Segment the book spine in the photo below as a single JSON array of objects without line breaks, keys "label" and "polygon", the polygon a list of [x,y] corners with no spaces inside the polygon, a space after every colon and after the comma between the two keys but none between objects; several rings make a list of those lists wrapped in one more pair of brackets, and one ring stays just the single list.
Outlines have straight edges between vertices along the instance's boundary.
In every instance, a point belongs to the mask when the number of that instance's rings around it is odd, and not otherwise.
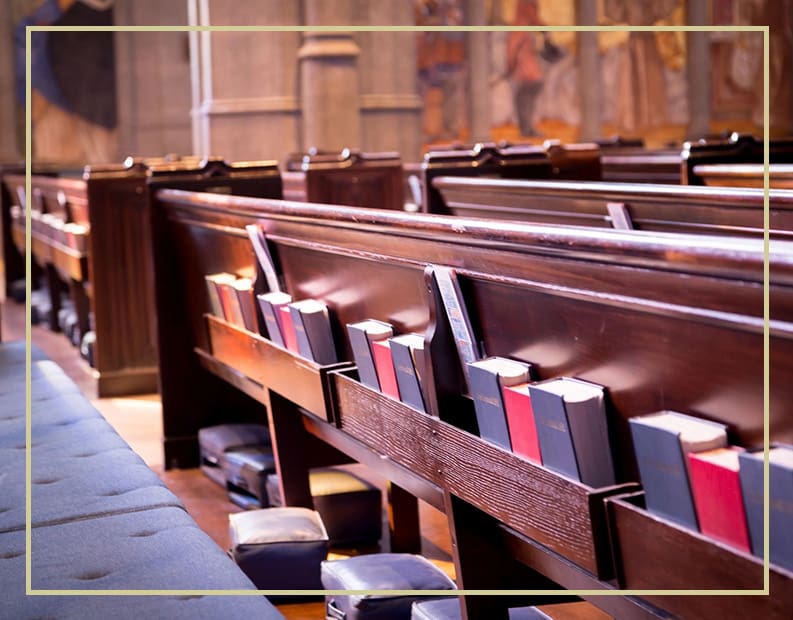
[{"label": "book spine", "polygon": [[386,340],[371,342],[372,350],[372,354],[376,370],[381,392],[397,400],[400,400],[400,395],[390,348],[390,342]]},{"label": "book spine", "polygon": [[793,470],[771,463],[769,473],[769,514],[770,562],[784,568],[789,571],[793,571]]},{"label": "book spine", "polygon": [[298,308],[292,307],[288,308],[291,316],[291,320],[296,340],[297,348],[297,352],[303,357],[310,360],[316,361],[306,331],[303,319],[303,315]]},{"label": "book spine", "polygon": [[611,486],[616,483],[608,431],[604,395],[602,391],[599,396],[586,401],[575,403],[565,403],[568,425],[576,457],[576,461],[581,482],[594,488]]},{"label": "book spine", "polygon": [[290,309],[288,306],[280,306],[279,311],[281,323],[282,336],[287,349],[294,353],[300,353],[294,326],[293,325]]},{"label": "book spine", "polygon": [[690,488],[685,456],[676,433],[635,422],[631,419],[631,430],[641,481],[644,490],[648,510],[662,517],[694,530],[698,530],[698,524]]},{"label": "book spine", "polygon": [[253,294],[251,290],[243,290],[235,289],[243,320],[245,328],[249,331],[254,333],[258,333],[258,326],[256,318],[256,314],[255,305],[253,299]]},{"label": "book spine", "polygon": [[477,360],[478,356],[475,348],[473,332],[454,270],[440,266],[434,266],[433,271],[438,288],[457,348],[464,375],[469,391],[471,390],[468,364]]},{"label": "book spine", "polygon": [[409,346],[391,340],[391,354],[399,392],[403,401],[410,406],[422,412],[426,412],[418,378]]},{"label": "book spine", "polygon": [[543,465],[574,480],[580,481],[576,458],[563,401],[561,396],[530,386],[530,393]]},{"label": "book spine", "polygon": [[358,368],[360,382],[366,386],[379,391],[380,387],[375,367],[369,340],[365,331],[348,324],[347,329],[355,363]]},{"label": "book spine", "polygon": [[256,224],[246,225],[246,231],[250,239],[256,256],[259,263],[262,268],[270,292],[277,292],[281,290],[272,256],[269,251],[265,234]]},{"label": "book spine", "polygon": [[512,448],[515,453],[541,465],[542,460],[534,415],[530,396],[527,391],[520,391],[506,386],[502,389],[502,394]]},{"label": "book spine", "polygon": [[328,312],[317,312],[308,314],[300,312],[303,325],[308,343],[312,353],[312,358],[318,363],[322,365],[328,365],[337,363],[338,361],[333,335]]},{"label": "book spine", "polygon": [[470,366],[469,371],[471,393],[474,403],[480,437],[507,450],[512,450],[501,393],[501,389],[498,374],[475,366]]},{"label": "book spine", "polygon": [[228,284],[220,284],[220,297],[223,308],[226,321],[240,327],[245,327],[241,309],[240,308],[235,289]]},{"label": "book spine", "polygon": [[205,279],[211,311],[213,315],[219,318],[225,318],[225,314],[217,286],[209,277],[205,277]]},{"label": "book spine", "polygon": [[691,488],[701,533],[749,553],[751,551],[744,512],[738,472],[698,458],[696,454],[688,453]]},{"label": "book spine", "polygon": [[764,498],[763,494],[764,482],[763,461],[752,456],[748,453],[741,453],[739,457],[739,478],[741,485],[743,504],[749,533],[751,550],[752,554],[758,557],[763,557],[764,541]]},{"label": "book spine", "polygon": [[262,313],[267,329],[269,339],[280,346],[285,347],[278,316],[280,314],[278,308],[273,306],[270,302],[262,298],[262,296],[257,296]]}]

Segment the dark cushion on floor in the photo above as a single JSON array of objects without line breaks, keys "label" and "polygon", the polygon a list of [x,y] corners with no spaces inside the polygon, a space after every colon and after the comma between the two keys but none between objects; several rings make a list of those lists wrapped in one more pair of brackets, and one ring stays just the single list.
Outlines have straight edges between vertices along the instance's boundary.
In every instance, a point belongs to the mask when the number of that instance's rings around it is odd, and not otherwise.
[{"label": "dark cushion on floor", "polygon": [[[239,448],[226,452],[225,457],[225,468],[226,482],[230,497],[233,502],[238,495],[247,496],[249,500],[254,500],[258,507],[269,507],[267,484],[268,474],[275,472],[275,462],[273,453],[271,448],[266,446],[252,446]],[[251,507],[255,503],[250,501],[245,503],[244,507]]]},{"label": "dark cushion on floor", "polygon": [[202,471],[212,480],[225,487],[228,479],[226,469],[225,454],[229,451],[250,446],[262,446],[269,447],[271,443],[268,427],[260,424],[235,423],[206,427],[199,430],[198,437]]},{"label": "dark cushion on floor", "polygon": [[[309,476],[310,488],[314,503],[314,508],[320,513],[332,544],[341,545],[358,543],[367,544],[375,543],[381,538],[382,528],[382,495],[381,490],[353,472],[349,467],[330,467],[311,470]],[[282,505],[277,475],[271,474],[267,479],[267,493],[271,505],[278,506]]]},{"label": "dark cushion on floor", "polygon": [[[98,589],[251,589],[252,585],[216,545],[204,535],[181,509],[168,508],[159,510],[103,518],[95,523],[88,521],[34,529],[32,534],[33,588]],[[160,618],[194,620],[278,619],[284,617],[264,597],[252,596],[25,596],[25,531],[0,534],[0,579],[3,595],[0,617],[18,620],[53,618],[61,620],[140,620],[144,618]]]},{"label": "dark cushion on floor", "polygon": [[[386,553],[353,557],[342,560],[323,562],[321,574],[323,587],[328,590],[451,590],[456,588],[454,582],[436,566],[419,555]],[[419,594],[411,595],[335,595],[326,597],[326,603],[342,612],[347,620],[409,620],[413,602],[425,598]]]},{"label": "dark cushion on floor", "polygon": [[231,550],[233,559],[260,590],[321,590],[320,567],[328,552],[328,537],[319,514],[306,508],[286,507],[262,509],[229,515]]},{"label": "dark cushion on floor", "polygon": [[[459,599],[455,597],[446,597],[438,599],[414,602],[412,607],[411,620],[460,620],[462,616]],[[535,607],[509,608],[509,620],[551,620],[551,617]]]}]

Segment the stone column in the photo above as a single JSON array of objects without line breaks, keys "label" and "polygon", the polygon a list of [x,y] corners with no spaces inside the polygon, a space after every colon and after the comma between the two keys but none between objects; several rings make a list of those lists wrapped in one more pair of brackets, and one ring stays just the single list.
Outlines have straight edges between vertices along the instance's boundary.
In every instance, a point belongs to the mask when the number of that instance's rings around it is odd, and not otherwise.
[{"label": "stone column", "polygon": [[[362,148],[367,151],[398,151],[405,162],[418,161],[421,149],[421,118],[423,103],[418,93],[416,33],[376,32],[357,32],[354,37],[361,51],[358,61],[361,97],[360,102],[362,137]],[[377,25],[411,25],[415,24],[413,4],[409,2],[386,0],[359,0],[358,4],[362,9],[354,23]]]},{"label": "stone column", "polygon": [[[581,123],[579,131],[579,141],[592,141],[601,138],[602,106],[602,80],[597,32],[577,32],[578,66],[578,81],[581,111]],[[582,25],[597,25],[597,0],[577,0],[577,24]]]},{"label": "stone column", "polygon": [[[466,32],[466,46],[468,70],[467,89],[469,128],[470,142],[482,142],[491,140],[491,119],[489,82],[490,70],[490,36],[488,32]],[[465,24],[473,26],[487,26],[487,19],[485,8],[485,3],[480,0],[466,0],[464,6]]]},{"label": "stone column", "polygon": [[[686,64],[688,95],[689,121],[687,132],[689,138],[701,138],[710,132],[711,82],[709,41],[710,35],[706,32],[686,32],[687,55]],[[688,1],[686,5],[686,23],[693,26],[708,25],[708,2]]]},{"label": "stone column", "polygon": [[[204,32],[194,36],[190,47],[193,93],[193,139],[195,152],[200,155],[218,155],[230,160],[275,159],[283,160],[288,153],[299,149],[300,109],[297,93],[297,53],[300,43],[300,32],[254,32],[250,33]],[[190,0],[189,11],[192,24],[220,26],[225,25],[300,25],[300,3],[277,0]]]},{"label": "stone column", "polygon": [[[302,144],[304,149],[314,147],[323,150],[339,150],[346,147],[357,148],[361,147],[360,90],[357,60],[360,50],[353,36],[346,32],[306,32],[298,55],[300,63],[301,104],[303,115],[303,126]],[[353,0],[305,0],[305,26],[326,26],[349,24],[353,23],[357,3]]]},{"label": "stone column", "polygon": [[[169,153],[187,155],[193,153],[190,116],[190,61],[187,48],[188,34],[183,32],[116,32],[115,36],[116,76],[119,126],[118,133],[120,155],[159,156]],[[162,2],[158,0],[116,0],[114,7],[115,24],[124,25],[183,25],[187,23],[187,4],[180,2]]]}]

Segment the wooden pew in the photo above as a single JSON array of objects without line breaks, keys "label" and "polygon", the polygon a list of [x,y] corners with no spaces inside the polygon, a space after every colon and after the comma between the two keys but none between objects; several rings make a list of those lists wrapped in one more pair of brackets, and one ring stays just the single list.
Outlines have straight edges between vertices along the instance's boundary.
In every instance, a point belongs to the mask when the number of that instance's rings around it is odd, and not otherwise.
[{"label": "wooden pew", "polygon": [[[94,361],[99,396],[153,392],[158,390],[153,290],[151,276],[150,193],[161,187],[168,187],[274,197],[281,197],[281,182],[275,161],[228,165],[214,158],[201,163],[196,157],[173,162],[171,158],[140,160],[129,159],[122,165],[86,166],[82,179],[32,176],[33,202],[39,211],[61,222],[83,224],[87,230],[79,244],[70,244],[42,224],[34,233],[32,252],[48,271],[52,298],[52,327],[57,329],[57,312],[60,307],[60,281],[68,283],[77,314],[80,335],[85,335],[91,328],[96,334]],[[4,180],[14,195],[21,188],[24,196],[24,177],[9,175]]]},{"label": "wooden pew", "polygon": [[[3,280],[1,285],[9,297],[16,293],[12,289],[13,282],[24,281],[25,277],[24,252],[24,245],[15,243],[13,237],[13,224],[11,216],[11,207],[18,202],[11,197],[8,188],[0,182],[0,242],[2,246],[2,266],[0,270]],[[33,164],[33,174],[48,176],[64,175],[73,176],[79,176],[82,172],[65,165],[47,164]],[[10,174],[24,175],[25,171],[25,161],[20,161],[0,163],[0,180],[4,176]],[[38,266],[34,263],[32,278],[34,290],[37,286],[42,274]]]},{"label": "wooden pew", "polygon": [[431,150],[426,153],[421,165],[423,172],[421,180],[423,194],[421,211],[431,213],[448,213],[440,196],[433,186],[433,180],[440,176],[479,177],[492,177],[514,179],[556,179],[601,180],[600,148],[594,143],[564,144],[557,140],[546,140],[543,145],[499,143],[480,143],[468,146],[456,145],[448,150]]},{"label": "wooden pew", "polygon": [[[434,180],[435,188],[441,193],[450,213],[464,217],[478,217],[603,228],[630,228],[647,231],[724,235],[761,236],[764,230],[763,211],[763,192],[757,189],[725,187],[702,187],[642,184],[602,183],[578,183],[441,177]],[[769,204],[771,238],[793,239],[793,191],[776,190],[771,194]]]},{"label": "wooden pew", "polygon": [[[702,180],[704,185],[715,186],[746,187],[763,187],[764,179],[764,166],[760,164],[700,164],[693,167],[694,175]],[[793,164],[769,164],[769,187],[775,189],[793,189]]]},{"label": "wooden pew", "polygon": [[[684,143],[681,155],[682,162],[681,175],[681,183],[692,185],[704,185],[706,181],[702,177],[696,174],[695,167],[713,164],[761,164],[763,160],[763,140],[752,136],[735,133],[725,140],[690,142]],[[793,164],[793,138],[777,138],[769,141],[769,162],[775,164]]]},{"label": "wooden pew", "polygon": [[363,153],[357,150],[345,149],[340,152],[326,152],[314,151],[289,155],[283,176],[284,198],[290,200],[396,210],[404,210],[404,196],[401,161],[397,153]]},{"label": "wooden pew", "polygon": [[[158,192],[157,279],[168,283],[168,297],[158,296],[158,322],[175,327],[160,332],[166,462],[180,467],[197,462],[195,435],[200,427],[243,412],[221,404],[240,391],[267,405],[286,502],[310,506],[306,470],[319,457],[318,439],[363,462],[376,463],[379,471],[409,492],[445,508],[453,538],[458,584],[467,589],[588,589],[607,592],[619,587],[721,589],[762,587],[762,562],[648,515],[636,493],[617,498],[637,479],[627,419],[668,407],[729,424],[732,442],[752,446],[763,439],[762,330],[763,250],[759,240],[553,227],[167,191]],[[432,273],[433,266],[454,266],[476,336],[487,354],[513,357],[534,363],[538,379],[573,375],[608,387],[619,487],[592,490],[485,442],[471,434],[472,400],[464,394],[460,365]],[[331,308],[339,351],[351,361],[343,324],[372,317],[390,321],[399,332],[422,331],[432,360],[426,369],[429,416],[359,384],[354,368],[321,368],[259,337],[210,316],[203,275],[218,270],[248,270],[255,260],[243,227],[253,221],[261,225],[287,289],[296,298],[322,298]],[[774,567],[771,597],[584,596],[608,613],[619,618],[708,617],[785,617],[793,601],[793,575]],[[771,247],[770,439],[791,442],[791,383],[784,380],[793,369],[793,245],[775,240]],[[507,597],[464,597],[467,618],[506,618]],[[700,554],[673,553],[688,546]]]},{"label": "wooden pew", "polygon": [[[763,163],[763,141],[750,135],[734,133],[728,136],[710,136],[704,139],[685,142],[680,149],[672,148],[649,150],[619,141],[602,144],[603,181],[639,183],[662,183],[692,185],[704,185],[704,181],[693,169],[698,166],[708,164],[728,164]],[[793,163],[793,139],[781,139],[770,140],[770,158],[773,163]]]},{"label": "wooden pew", "polygon": [[[31,256],[44,273],[51,306],[49,324],[51,329],[58,331],[58,314],[65,294],[69,295],[74,305],[79,333],[84,334],[90,330],[90,288],[88,274],[87,232],[67,238],[64,226],[68,224],[89,228],[85,181],[74,177],[38,176],[31,177],[32,196],[29,201],[25,198],[25,176],[11,174],[4,177],[5,184],[17,207],[31,209]],[[24,219],[19,217],[19,211],[15,210],[16,216],[12,225],[15,242],[20,252],[24,252]]]}]

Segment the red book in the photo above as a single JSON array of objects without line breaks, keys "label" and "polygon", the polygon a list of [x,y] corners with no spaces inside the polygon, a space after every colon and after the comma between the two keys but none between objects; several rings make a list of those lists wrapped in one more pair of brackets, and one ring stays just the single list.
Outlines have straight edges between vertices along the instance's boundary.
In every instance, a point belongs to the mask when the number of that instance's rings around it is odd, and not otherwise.
[{"label": "red book", "polygon": [[513,452],[541,465],[542,460],[531,401],[528,382],[517,385],[502,387],[503,402],[506,415],[510,439]]},{"label": "red book", "polygon": [[734,446],[697,453],[688,453],[690,483],[700,529],[703,534],[751,554],[747,525],[743,505],[739,474],[739,460],[738,455],[743,449]]},{"label": "red book", "polygon": [[299,348],[289,306],[285,305],[278,308],[280,315],[280,325],[285,346],[290,351],[299,354]]},{"label": "red book", "polygon": [[397,381],[390,348],[390,342],[387,340],[371,341],[372,353],[381,392],[397,400],[401,399],[400,398]]}]

